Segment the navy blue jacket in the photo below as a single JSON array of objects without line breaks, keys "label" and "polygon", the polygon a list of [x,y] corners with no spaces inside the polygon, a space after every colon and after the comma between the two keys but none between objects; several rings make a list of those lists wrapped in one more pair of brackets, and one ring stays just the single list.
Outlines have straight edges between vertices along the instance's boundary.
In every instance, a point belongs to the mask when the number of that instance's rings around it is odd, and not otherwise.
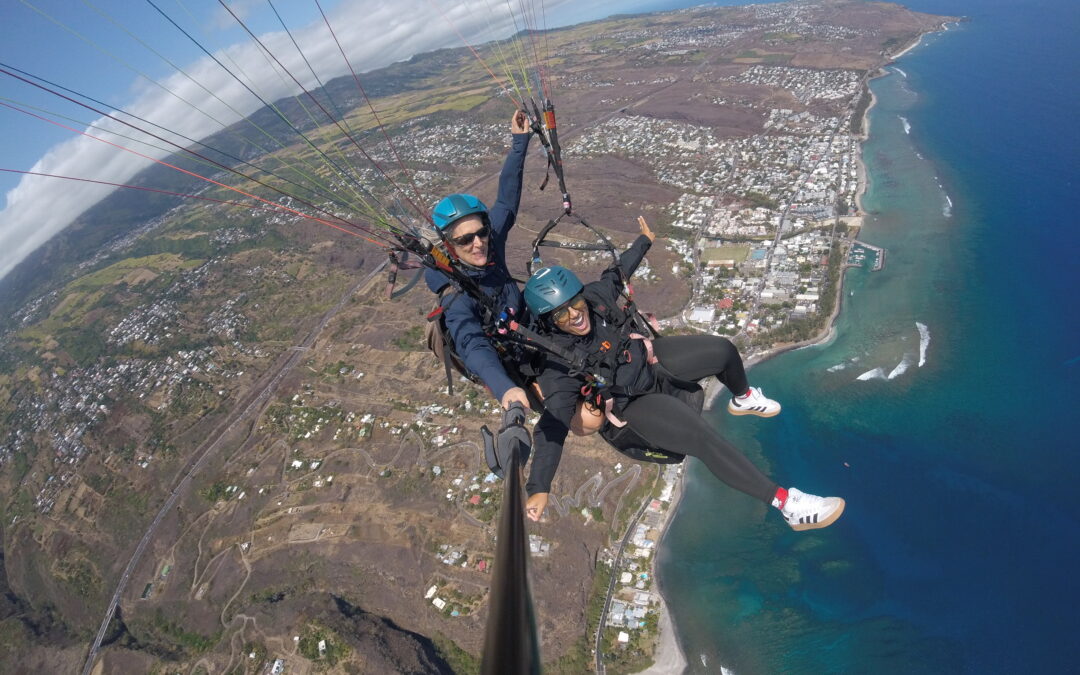
[{"label": "navy blue jacket", "polygon": [[[495,299],[495,306],[500,309],[513,308],[521,321],[525,319],[525,307],[520,289],[508,270],[505,251],[508,234],[515,223],[521,196],[524,164],[531,133],[513,134],[512,147],[505,161],[500,175],[497,200],[488,212],[492,230],[489,242],[489,262],[485,269],[468,272],[478,283],[485,294]],[[518,386],[507,374],[482,324],[482,309],[477,301],[468,295],[449,292],[442,296],[445,323],[454,343],[456,353],[461,357],[469,371],[478,376],[499,401],[509,389]],[[425,281],[432,292],[439,293],[452,283],[444,273],[428,268],[425,273]]]},{"label": "navy blue jacket", "polygon": [[[619,256],[622,278],[613,266],[605,271],[599,280],[585,285],[583,294],[589,304],[590,332],[583,336],[576,336],[554,328],[542,331],[558,346],[569,352],[582,351],[591,354],[607,354],[612,350],[619,355],[613,362],[614,372],[599,372],[619,389],[614,399],[614,413],[619,413],[632,398],[654,391],[657,382],[654,371],[648,364],[648,356],[642,341],[629,338],[620,326],[612,325],[605,320],[617,307],[623,288],[622,279],[630,279],[652,244],[647,236],[641,234],[629,248]],[[532,463],[526,488],[529,495],[550,491],[551,482],[556,472],[570,424],[586,380],[584,375],[571,374],[569,364],[556,356],[548,354],[537,380],[544,395],[544,412],[534,428],[534,445]]]}]

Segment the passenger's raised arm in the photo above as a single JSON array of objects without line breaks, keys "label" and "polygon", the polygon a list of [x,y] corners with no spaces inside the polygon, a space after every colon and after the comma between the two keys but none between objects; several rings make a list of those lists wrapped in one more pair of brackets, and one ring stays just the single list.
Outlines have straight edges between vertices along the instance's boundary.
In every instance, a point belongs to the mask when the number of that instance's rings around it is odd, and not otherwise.
[{"label": "passenger's raised arm", "polygon": [[[644,218],[639,216],[638,222],[641,233],[631,246],[620,254],[618,267],[622,277],[621,281],[626,281],[634,274],[653,242],[655,237]],[[610,269],[601,276],[605,278],[615,270]]]},{"label": "passenger's raised arm", "polygon": [[655,243],[655,234],[651,230],[649,226],[643,216],[638,216],[638,222],[641,234],[647,237],[651,243]]}]

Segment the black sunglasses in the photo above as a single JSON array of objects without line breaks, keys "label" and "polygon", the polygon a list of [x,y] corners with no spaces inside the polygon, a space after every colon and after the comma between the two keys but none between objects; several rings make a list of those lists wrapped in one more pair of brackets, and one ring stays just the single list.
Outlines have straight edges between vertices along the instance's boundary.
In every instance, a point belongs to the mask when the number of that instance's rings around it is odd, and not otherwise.
[{"label": "black sunglasses", "polygon": [[455,246],[464,247],[470,246],[476,237],[483,238],[487,238],[490,233],[490,226],[484,225],[479,230],[456,237],[447,239]]},{"label": "black sunglasses", "polygon": [[579,293],[566,303],[560,307],[552,311],[551,316],[554,323],[562,323],[569,319],[571,309],[578,312],[584,311],[587,307],[587,302],[581,293]]}]

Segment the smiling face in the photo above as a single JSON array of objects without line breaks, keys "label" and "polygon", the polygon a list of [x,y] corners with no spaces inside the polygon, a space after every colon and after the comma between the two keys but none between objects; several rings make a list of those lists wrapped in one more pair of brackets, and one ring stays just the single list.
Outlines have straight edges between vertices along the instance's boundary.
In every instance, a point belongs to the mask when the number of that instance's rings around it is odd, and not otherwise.
[{"label": "smiling face", "polygon": [[483,267],[488,260],[490,229],[479,215],[470,215],[461,219],[452,226],[447,237],[447,245],[458,258],[467,264],[477,267]]},{"label": "smiling face", "polygon": [[557,328],[572,335],[581,336],[587,335],[591,330],[591,323],[588,310],[588,302],[579,294],[565,305],[552,312],[552,318]]}]

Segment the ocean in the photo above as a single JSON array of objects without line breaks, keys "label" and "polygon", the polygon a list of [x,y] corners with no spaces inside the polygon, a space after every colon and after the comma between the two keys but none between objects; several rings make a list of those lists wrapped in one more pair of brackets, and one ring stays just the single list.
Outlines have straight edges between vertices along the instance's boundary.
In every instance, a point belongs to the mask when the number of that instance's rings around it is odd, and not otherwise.
[{"label": "ocean", "polygon": [[782,484],[847,499],[847,511],[834,526],[809,533],[792,533],[774,512],[717,482],[697,461],[689,465],[684,497],[659,549],[659,578],[692,672],[785,673],[1059,672],[1080,667],[1080,641],[1075,634],[1080,598],[1075,568],[1080,555],[1080,456],[1073,416],[1080,400],[1080,238],[1074,204],[1080,172],[1080,62],[1075,53],[1080,7],[1074,0],[917,0],[903,3],[912,9],[971,18],[925,39],[871,86],[877,98],[863,152],[871,183],[863,204],[870,213],[860,239],[889,250],[884,271],[850,270],[835,338],[827,344],[789,353],[754,367],[749,379],[785,406],[780,416],[764,421],[708,412],[719,428]]}]

